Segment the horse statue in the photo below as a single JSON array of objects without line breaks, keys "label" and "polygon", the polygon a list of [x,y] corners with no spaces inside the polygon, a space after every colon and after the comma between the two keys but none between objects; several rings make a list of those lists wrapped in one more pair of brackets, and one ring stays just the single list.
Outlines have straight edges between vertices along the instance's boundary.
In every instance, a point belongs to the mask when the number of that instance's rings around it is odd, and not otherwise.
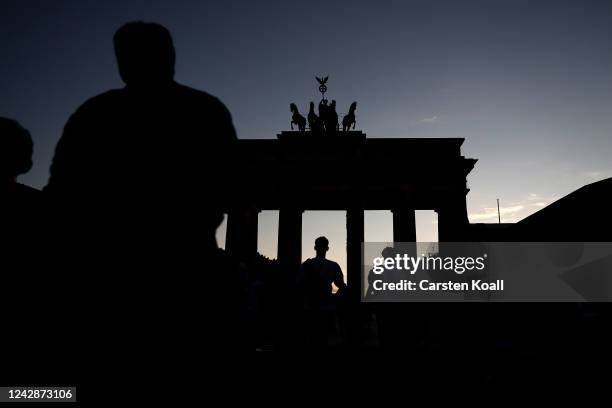
[{"label": "horse statue", "polygon": [[321,125],[319,116],[315,113],[315,104],[311,100],[310,105],[310,109],[308,114],[307,117],[308,124],[311,131],[316,133],[321,131],[320,126]]},{"label": "horse statue", "polygon": [[349,111],[349,113],[343,117],[343,131],[347,131],[350,130],[352,124],[354,130],[356,125],[355,113],[357,105],[357,102],[353,102],[350,106]]},{"label": "horse statue", "polygon": [[325,119],[327,116],[327,111],[329,107],[328,104],[328,100],[326,99],[322,99],[319,103],[318,109],[319,111],[319,118],[323,125],[325,121]]},{"label": "horse statue", "polygon": [[338,126],[338,115],[336,111],[336,101],[332,100],[325,110],[326,114],[323,120],[325,126],[325,130],[328,134],[332,134],[337,130]]},{"label": "horse statue", "polygon": [[291,103],[290,106],[290,111],[292,112],[291,129],[291,130],[295,129],[293,127],[294,124],[298,126],[298,130],[303,132],[304,130],[305,132],[306,123],[306,119],[300,114],[298,109],[295,103]]}]

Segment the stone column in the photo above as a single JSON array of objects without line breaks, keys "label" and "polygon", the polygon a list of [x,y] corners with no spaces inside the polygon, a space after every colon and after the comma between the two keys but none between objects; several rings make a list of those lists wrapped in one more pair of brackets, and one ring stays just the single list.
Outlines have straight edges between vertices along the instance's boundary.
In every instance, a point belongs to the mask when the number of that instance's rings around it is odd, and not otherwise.
[{"label": "stone column", "polygon": [[417,238],[416,233],[415,210],[411,208],[401,208],[392,210],[393,218],[393,240],[396,242],[416,242]]},{"label": "stone column", "polygon": [[399,249],[410,255],[415,256],[417,251],[416,244],[417,240],[416,231],[415,210],[413,208],[405,207],[392,210],[393,218],[393,240],[397,243],[399,242],[410,243],[402,245]]},{"label": "stone column", "polygon": [[302,210],[294,208],[281,208],[279,212],[278,243],[278,260],[282,267],[291,270],[297,270],[301,263],[302,253]]},{"label": "stone column", "polygon": [[466,199],[465,192],[457,192],[446,199],[436,210],[438,217],[438,236],[440,242],[459,242],[466,241],[470,238],[467,236],[469,223],[467,215]]},{"label": "stone column", "polygon": [[361,283],[362,253],[362,244],[364,240],[364,210],[361,208],[356,209],[347,209],[346,216],[347,246],[347,285],[349,298],[357,304],[360,300]]},{"label": "stone column", "polygon": [[247,260],[256,255],[257,251],[258,235],[258,218],[259,210],[250,208],[250,209],[239,208],[230,210],[228,214],[226,236],[226,243],[225,248],[228,254],[239,260]]}]

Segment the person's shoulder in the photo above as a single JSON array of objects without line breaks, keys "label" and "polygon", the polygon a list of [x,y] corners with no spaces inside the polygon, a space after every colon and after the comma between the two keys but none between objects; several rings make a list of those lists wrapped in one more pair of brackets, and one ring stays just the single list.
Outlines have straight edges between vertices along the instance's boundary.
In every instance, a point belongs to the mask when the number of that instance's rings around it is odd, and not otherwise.
[{"label": "person's shoulder", "polygon": [[92,97],[87,100],[83,103],[83,106],[93,105],[106,103],[113,102],[119,98],[123,98],[126,92],[125,88],[119,88],[115,89],[112,89],[99,94]]},{"label": "person's shoulder", "polygon": [[335,272],[338,276],[342,276],[342,269],[340,265],[336,262],[332,261],[333,265],[333,270],[334,268]]},{"label": "person's shoulder", "polygon": [[191,97],[196,98],[209,102],[213,104],[218,104],[223,105],[221,101],[215,96],[205,91],[190,87],[179,83],[175,83],[175,87],[176,91],[184,95]]},{"label": "person's shoulder", "polygon": [[331,267],[340,269],[340,267],[338,263],[334,261],[327,259],[325,259],[325,263],[329,266]]},{"label": "person's shoulder", "polygon": [[182,96],[189,98],[197,103],[221,110],[227,110],[225,105],[219,98],[204,91],[193,88],[182,84],[176,83],[175,86],[176,91]]},{"label": "person's shoulder", "polygon": [[312,264],[313,262],[313,258],[307,258],[302,264],[302,266],[307,266]]},{"label": "person's shoulder", "polygon": [[98,110],[106,108],[110,106],[115,106],[117,102],[125,97],[125,89],[121,88],[117,89],[112,89],[92,97],[88,99],[79,106],[76,113],[87,113]]}]

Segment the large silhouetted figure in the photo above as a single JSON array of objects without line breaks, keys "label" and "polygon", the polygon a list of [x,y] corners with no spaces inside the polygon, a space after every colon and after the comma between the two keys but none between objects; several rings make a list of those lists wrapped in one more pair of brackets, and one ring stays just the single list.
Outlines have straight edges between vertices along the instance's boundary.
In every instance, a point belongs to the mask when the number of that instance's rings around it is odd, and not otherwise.
[{"label": "large silhouetted figure", "polygon": [[170,33],[162,25],[135,21],[122,26],[114,35],[114,46],[120,75],[126,87],[108,91],[87,101],[71,116],[57,145],[46,192],[54,204],[57,236],[70,237],[58,247],[60,267],[67,262],[77,281],[90,288],[84,301],[89,307],[90,319],[98,339],[115,345],[119,335],[121,350],[140,350],[143,354],[150,347],[159,355],[169,352],[192,354],[207,341],[215,342],[214,348],[236,346],[245,339],[243,323],[246,283],[233,264],[217,248],[215,232],[223,218],[223,209],[231,203],[232,149],[236,136],[229,111],[218,99],[206,93],[178,84],[174,79],[175,51]]},{"label": "large silhouetted figure", "polygon": [[[201,215],[202,204],[209,204],[220,199],[217,189],[224,187],[223,175],[227,174],[231,163],[226,162],[226,155],[236,137],[229,112],[218,99],[206,93],[181,85],[174,81],[175,52],[170,34],[163,26],[152,23],[128,23],[117,31],[114,38],[115,51],[120,75],[126,86],[106,92],[87,101],[72,115],[57,146],[51,169],[51,176],[46,190],[52,194],[75,195],[85,198],[93,196],[125,208],[133,205],[128,198],[153,198],[146,204],[153,207],[183,207],[183,214],[197,206]],[[188,196],[191,201],[180,200]],[[149,209],[140,207],[139,212]]]}]

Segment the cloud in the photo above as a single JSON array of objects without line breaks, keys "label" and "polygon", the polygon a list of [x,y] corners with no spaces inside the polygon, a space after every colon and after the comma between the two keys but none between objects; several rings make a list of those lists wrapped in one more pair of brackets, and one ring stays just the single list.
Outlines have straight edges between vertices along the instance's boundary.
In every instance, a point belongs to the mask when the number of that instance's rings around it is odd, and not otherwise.
[{"label": "cloud", "polygon": [[[516,201],[507,202],[505,207],[500,207],[501,218],[502,222],[508,223],[517,222],[544,207],[557,200],[557,197],[551,196],[543,196],[537,193],[529,193],[520,200]],[[498,215],[497,211],[497,207],[485,207],[480,211],[469,213],[469,218],[471,222],[497,222]]]},{"label": "cloud", "polygon": [[587,171],[582,173],[582,174],[585,178],[592,179],[602,179],[610,176],[610,172],[608,171]]},{"label": "cloud", "polygon": [[[498,216],[497,207],[485,207],[482,211],[474,213],[469,213],[469,218],[473,223],[473,221],[496,220]],[[507,222],[511,220],[509,218],[513,220],[516,218],[511,216],[523,210],[526,207],[523,205],[515,205],[508,207],[500,207],[500,213],[502,217],[502,221]],[[509,215],[512,217],[503,217]]]},{"label": "cloud", "polygon": [[530,193],[527,197],[526,199],[527,201],[526,205],[528,205],[532,207],[544,207],[550,203],[550,200],[541,196],[541,195],[534,193]]},{"label": "cloud", "polygon": [[424,118],[420,120],[419,119],[419,123],[425,124],[429,124],[438,122],[439,119],[438,116],[431,116],[433,117]]},{"label": "cloud", "polygon": [[[506,207],[500,207],[501,221],[505,223],[510,223],[517,222],[558,200],[559,196],[549,195],[542,195],[538,193],[528,193],[521,200],[505,202]],[[471,222],[492,222],[496,224],[498,215],[497,212],[497,207],[484,207],[481,211],[469,212],[469,218]]]}]

